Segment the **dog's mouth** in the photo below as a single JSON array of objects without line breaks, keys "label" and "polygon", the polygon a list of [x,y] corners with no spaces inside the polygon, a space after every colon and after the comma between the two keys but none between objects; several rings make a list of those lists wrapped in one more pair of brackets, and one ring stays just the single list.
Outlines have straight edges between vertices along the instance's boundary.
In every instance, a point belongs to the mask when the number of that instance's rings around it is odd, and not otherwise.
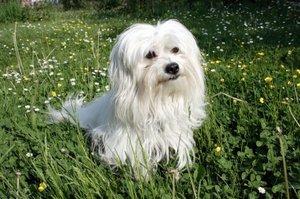
[{"label": "dog's mouth", "polygon": [[179,75],[174,75],[169,78],[168,80],[172,80],[170,81],[175,80],[181,75],[177,74]]},{"label": "dog's mouth", "polygon": [[174,81],[180,77],[180,76],[178,73],[177,75],[173,75],[168,78],[162,79],[159,81],[158,80],[158,84],[165,83],[172,81]]}]

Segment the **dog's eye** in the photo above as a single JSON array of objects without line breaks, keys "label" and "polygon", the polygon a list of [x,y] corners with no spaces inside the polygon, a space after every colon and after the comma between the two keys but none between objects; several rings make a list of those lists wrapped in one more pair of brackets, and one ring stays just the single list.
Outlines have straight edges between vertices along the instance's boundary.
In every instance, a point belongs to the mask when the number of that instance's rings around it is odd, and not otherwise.
[{"label": "dog's eye", "polygon": [[158,56],[156,54],[154,51],[149,51],[146,56],[146,58],[151,59]]},{"label": "dog's eye", "polygon": [[175,47],[170,51],[175,54],[179,52],[179,48],[177,47]]}]

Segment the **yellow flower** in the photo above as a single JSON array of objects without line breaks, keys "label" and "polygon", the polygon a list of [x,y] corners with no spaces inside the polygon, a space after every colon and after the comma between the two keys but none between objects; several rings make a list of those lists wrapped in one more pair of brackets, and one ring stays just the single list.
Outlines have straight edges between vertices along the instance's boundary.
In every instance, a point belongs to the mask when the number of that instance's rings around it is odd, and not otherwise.
[{"label": "yellow flower", "polygon": [[262,52],[258,52],[257,55],[262,56],[264,56],[264,53]]},{"label": "yellow flower", "polygon": [[60,87],[63,85],[59,83],[58,82],[57,86]]},{"label": "yellow flower", "polygon": [[220,152],[221,151],[221,147],[219,146],[215,148],[215,152]]},{"label": "yellow flower", "polygon": [[300,88],[300,83],[297,83],[297,87]]},{"label": "yellow flower", "polygon": [[264,103],[264,98],[261,97],[259,100],[260,103]]},{"label": "yellow flower", "polygon": [[216,156],[220,156],[222,151],[222,147],[218,145],[215,145],[216,148],[214,150]]},{"label": "yellow flower", "polygon": [[31,79],[26,76],[23,76],[24,80],[27,81]]},{"label": "yellow flower", "polygon": [[51,91],[50,95],[53,97],[56,97],[57,95],[55,91]]},{"label": "yellow flower", "polygon": [[38,191],[41,192],[42,192],[47,188],[47,184],[45,182],[41,182],[38,187]]},{"label": "yellow flower", "polygon": [[264,79],[266,83],[271,83],[273,79],[272,77],[267,77]]}]

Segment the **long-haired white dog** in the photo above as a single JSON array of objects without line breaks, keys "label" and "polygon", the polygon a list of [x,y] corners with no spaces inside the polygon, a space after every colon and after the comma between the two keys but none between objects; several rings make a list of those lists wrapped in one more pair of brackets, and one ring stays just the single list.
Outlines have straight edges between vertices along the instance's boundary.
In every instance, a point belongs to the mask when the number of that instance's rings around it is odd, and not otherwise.
[{"label": "long-haired white dog", "polygon": [[195,143],[193,137],[193,129],[199,127],[205,116],[205,84],[202,66],[204,62],[194,37],[188,29],[176,20],[168,20],[155,26],[147,24],[135,24],[124,31],[117,39],[110,56],[110,67],[109,74],[111,86],[111,90],[104,95],[85,105],[82,98],[71,98],[66,101],[60,111],[50,108],[50,114],[53,122],[60,122],[64,120],[68,120],[73,123],[77,123],[89,132],[94,146],[101,158],[111,165],[124,164],[130,164],[137,171],[142,171],[142,175],[146,175],[149,168],[154,168],[162,159],[169,160],[170,154],[176,154],[178,159],[177,168],[181,169],[187,164],[192,162],[193,148]]}]

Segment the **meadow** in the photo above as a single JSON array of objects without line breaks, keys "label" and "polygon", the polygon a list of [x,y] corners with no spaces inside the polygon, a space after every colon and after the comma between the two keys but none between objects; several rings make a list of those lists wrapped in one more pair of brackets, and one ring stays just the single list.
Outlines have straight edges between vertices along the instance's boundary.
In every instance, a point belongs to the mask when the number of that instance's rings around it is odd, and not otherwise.
[{"label": "meadow", "polygon": [[[109,11],[96,14],[93,10],[61,11],[50,10],[51,18],[34,21],[0,23],[0,193],[0,198],[300,198],[300,107],[299,102],[300,80],[300,28],[299,7],[292,4],[279,2],[261,6],[257,4],[235,4],[230,6],[205,9],[199,8],[191,11],[187,9],[169,10],[154,16],[142,15],[138,16]],[[85,96],[88,101],[109,89],[107,70],[109,63],[109,54],[117,35],[130,25],[137,22],[145,22],[154,24],[163,19],[179,19],[195,36],[206,60],[205,70],[207,90],[207,118],[202,126],[194,132],[196,157],[193,165],[178,173],[175,169],[176,160],[161,163],[149,181],[140,181],[133,179],[129,168],[125,166],[112,170],[100,161],[90,148],[89,140],[81,129],[66,123],[51,125],[47,123],[47,108],[49,104],[58,107],[69,94],[76,93]]]}]

